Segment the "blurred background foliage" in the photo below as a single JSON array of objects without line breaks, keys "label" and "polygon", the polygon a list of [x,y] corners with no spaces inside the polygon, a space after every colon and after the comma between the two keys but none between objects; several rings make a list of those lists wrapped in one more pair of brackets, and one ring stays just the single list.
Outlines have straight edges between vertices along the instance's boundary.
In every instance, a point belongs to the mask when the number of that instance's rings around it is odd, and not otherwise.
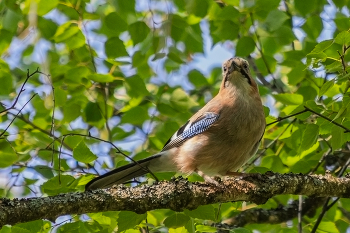
[{"label": "blurred background foliage", "polygon": [[[350,160],[349,142],[350,116],[349,76],[348,69],[350,39],[349,0],[216,0],[107,0],[2,0],[0,5],[0,141],[1,193],[3,197],[27,197],[51,195],[84,190],[84,185],[97,174],[101,174],[131,161],[126,155],[136,159],[144,158],[161,150],[168,138],[194,113],[217,93],[221,82],[221,63],[230,57],[241,56],[249,61],[253,75],[258,81],[268,123],[261,147],[254,159],[240,170],[247,172],[263,172],[267,171],[324,174],[327,169],[335,176],[344,175]],[[210,224],[227,221],[245,210],[257,208],[269,209],[288,205],[300,197],[284,195],[275,197],[262,206],[240,202],[203,206],[196,210],[179,213],[168,210],[158,210],[139,215],[132,212],[112,212],[60,217],[55,223],[44,220],[4,227],[0,232],[112,232],[139,232],[146,229],[151,232],[214,232],[218,230]],[[249,224],[230,230],[234,232],[316,232],[349,232],[349,199],[336,199],[331,207],[324,209],[316,207],[314,213],[299,220],[294,216],[288,221],[271,225],[268,220],[259,224]],[[176,174],[156,174],[161,179],[168,179]],[[187,177],[191,181],[202,181],[196,174]],[[139,181],[152,182],[152,176]],[[296,114],[284,120],[278,118]]]}]

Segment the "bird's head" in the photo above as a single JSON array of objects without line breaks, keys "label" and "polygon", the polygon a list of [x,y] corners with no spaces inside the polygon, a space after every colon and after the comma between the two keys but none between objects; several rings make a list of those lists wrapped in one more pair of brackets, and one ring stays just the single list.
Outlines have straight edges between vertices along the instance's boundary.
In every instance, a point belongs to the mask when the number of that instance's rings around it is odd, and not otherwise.
[{"label": "bird's head", "polygon": [[223,79],[221,87],[221,89],[232,87],[235,87],[240,89],[244,89],[248,91],[253,89],[257,89],[257,86],[251,75],[249,68],[249,63],[245,60],[239,57],[234,57],[224,62],[222,68],[223,75]]}]

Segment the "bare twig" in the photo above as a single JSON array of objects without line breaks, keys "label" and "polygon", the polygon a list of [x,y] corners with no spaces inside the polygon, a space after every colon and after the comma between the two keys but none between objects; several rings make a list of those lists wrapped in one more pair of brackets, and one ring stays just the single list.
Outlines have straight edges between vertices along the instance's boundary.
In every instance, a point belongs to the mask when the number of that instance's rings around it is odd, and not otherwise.
[{"label": "bare twig", "polygon": [[268,63],[262,49],[262,45],[260,39],[260,38],[255,27],[255,22],[253,17],[253,13],[250,13],[250,16],[253,29],[255,35],[257,40],[258,45],[256,45],[256,47],[260,53],[261,55],[261,57],[265,65],[268,72],[271,76],[274,81],[274,86],[276,86],[279,90],[279,92],[284,93],[283,89],[277,85],[277,83],[276,79],[271,71]]},{"label": "bare twig", "polygon": [[[338,196],[332,203],[328,205],[329,200],[330,202],[331,197],[328,197],[325,202],[323,206],[322,210],[318,218],[317,219],[315,224],[311,232],[311,233],[315,233],[325,214],[332,206],[338,202],[339,198]],[[337,175],[338,178],[342,177],[344,173],[350,164],[350,157]],[[348,143],[347,146],[350,151],[350,146]]]},{"label": "bare twig", "polygon": [[345,134],[346,133],[350,132],[350,129],[349,129],[346,127],[340,124],[325,116],[305,106],[304,107],[305,109],[310,112],[314,113],[314,114],[319,116],[319,117],[323,118],[328,121],[335,125],[337,125],[339,127],[343,128],[345,130]]},{"label": "bare twig", "polygon": [[[224,229],[242,227],[248,224],[257,224],[261,223],[276,224],[285,222],[289,220],[293,219],[298,216],[298,200],[296,200],[286,206],[280,205],[276,208],[271,209],[255,208],[249,209],[241,212],[237,215],[224,221],[224,225],[220,227]],[[302,216],[307,215],[310,217],[315,214],[316,209],[322,204],[325,198],[307,198],[302,204]]]},{"label": "bare twig", "polygon": [[332,151],[332,150],[330,147],[323,155],[320,160],[319,160],[317,164],[308,174],[310,174],[310,175],[314,173],[318,168],[324,160],[326,156],[328,156]]},{"label": "bare twig", "polygon": [[251,166],[253,164],[265,153],[267,149],[271,147],[273,144],[277,142],[277,141],[287,130],[295,121],[297,119],[294,119],[294,120],[290,122],[284,130],[275,138],[267,145],[262,149],[264,150],[261,150],[254,160],[248,164],[246,164],[244,170]]},{"label": "bare twig", "polygon": [[37,94],[37,93],[33,94],[32,96],[23,106],[18,112],[18,113],[14,115],[14,117],[9,124],[1,134],[0,132],[0,137],[4,135],[7,131],[10,126],[11,126],[14,121],[18,116],[24,108]]},{"label": "bare twig", "polygon": [[107,141],[90,135],[86,135],[77,133],[71,133],[63,135],[61,141],[62,139],[61,145],[63,144],[64,140],[67,136],[78,136],[87,137],[103,142],[110,144],[110,145],[118,151],[116,152],[122,154],[122,155],[130,160],[135,163],[143,169],[152,175],[155,180],[158,181],[158,179],[154,174],[154,173],[147,168],[149,167],[142,166],[142,165],[137,162],[139,161],[134,160],[134,159],[127,155],[123,152],[115,145],[111,141]]},{"label": "bare twig", "polygon": [[284,117],[278,117],[277,120],[267,124],[266,126],[269,126],[276,123],[289,118],[294,116],[299,115],[308,111],[308,110],[305,109],[301,111]]},{"label": "bare twig", "polygon": [[37,70],[31,74],[29,74],[29,68],[27,71],[27,76],[23,84],[22,85],[20,90],[11,107],[8,108],[4,110],[0,111],[0,115],[1,114],[15,108],[15,104],[16,105],[18,101],[20,96],[25,90],[24,88],[26,84],[29,79],[29,78],[38,73],[42,74],[39,70],[39,68],[37,68]]}]

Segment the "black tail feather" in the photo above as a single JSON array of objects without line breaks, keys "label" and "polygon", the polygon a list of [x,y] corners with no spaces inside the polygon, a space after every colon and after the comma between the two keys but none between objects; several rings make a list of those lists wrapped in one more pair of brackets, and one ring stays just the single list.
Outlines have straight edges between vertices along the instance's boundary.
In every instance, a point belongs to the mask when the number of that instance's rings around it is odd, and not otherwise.
[{"label": "black tail feather", "polygon": [[107,188],[112,186],[112,185],[125,183],[125,182],[130,180],[130,179],[144,175],[148,173],[149,173],[148,167],[151,161],[160,157],[160,154],[158,154],[153,156],[137,161],[137,163],[131,163],[113,170],[95,178],[86,184],[85,189],[86,190],[90,190]]}]

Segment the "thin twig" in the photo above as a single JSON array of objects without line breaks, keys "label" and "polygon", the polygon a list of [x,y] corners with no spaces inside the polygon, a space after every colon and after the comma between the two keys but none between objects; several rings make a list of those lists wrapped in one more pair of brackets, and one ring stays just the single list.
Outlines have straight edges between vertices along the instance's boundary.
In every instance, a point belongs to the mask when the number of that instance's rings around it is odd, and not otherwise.
[{"label": "thin twig", "polygon": [[266,127],[281,121],[297,115],[307,112],[308,110],[305,109],[301,111],[284,117],[278,117],[277,120],[267,124]]},{"label": "thin twig", "polygon": [[[34,128],[47,135],[54,138],[55,140],[59,140],[59,138],[51,134],[50,133],[50,132],[43,129],[33,123],[27,119],[22,116],[18,115],[17,118],[28,124]],[[64,144],[65,148],[71,151],[73,150],[68,144]],[[9,114],[15,116],[15,114],[9,112]]]},{"label": "thin twig", "polygon": [[297,119],[294,119],[294,120],[290,122],[284,130],[273,140],[266,146],[265,146],[263,150],[261,150],[254,160],[251,162],[245,165],[244,171],[246,169],[253,164],[265,153],[267,149],[271,147],[287,130],[295,121]]},{"label": "thin twig", "polygon": [[256,49],[257,48],[261,55],[261,57],[265,65],[268,72],[271,76],[274,81],[274,86],[281,90],[278,92],[284,93],[284,90],[280,87],[277,84],[276,78],[274,76],[272,72],[269,67],[268,63],[264,54],[262,50],[262,45],[260,40],[260,36],[259,36],[255,27],[254,22],[255,22],[253,17],[253,13],[250,13],[250,16],[253,29],[255,35],[257,40],[257,42],[259,46],[256,45]]},{"label": "thin twig", "polygon": [[0,132],[0,137],[4,135],[8,129],[12,124],[14,121],[18,116],[24,108],[37,94],[38,93],[33,94],[32,96],[23,106],[18,112],[18,113],[14,115],[14,117],[9,124],[1,134]]},{"label": "thin twig", "polygon": [[332,151],[332,150],[330,147],[323,155],[320,160],[319,160],[317,165],[309,172],[309,175],[313,174],[318,168],[322,163],[324,161],[325,157],[329,155]]},{"label": "thin twig", "polygon": [[151,170],[148,169],[148,167],[142,166],[140,163],[124,153],[113,143],[109,141],[104,140],[90,135],[86,135],[77,133],[71,133],[67,134],[61,136],[63,137],[62,140],[61,145],[63,144],[64,140],[67,136],[77,136],[88,137],[99,141],[104,142],[109,144],[117,150],[117,153],[119,153],[133,162],[152,175],[155,180],[158,181],[159,181],[158,179]]},{"label": "thin twig", "polygon": [[[311,233],[315,233],[325,214],[334,204],[336,204],[339,199],[339,197],[336,198],[332,203],[328,205],[329,200],[330,202],[331,197],[328,197],[325,202],[323,206],[322,211],[317,219],[317,220],[311,232]],[[349,157],[347,161],[340,171],[337,176],[338,178],[342,177],[344,173],[350,164],[350,159]],[[350,147],[348,143],[347,146],[350,151]]]},{"label": "thin twig", "polygon": [[[285,11],[290,18],[290,22],[292,30],[294,28],[293,21],[293,16],[289,10],[288,4],[287,4],[286,0],[283,1],[285,6]],[[292,45],[292,50],[296,50],[295,49],[294,41],[292,41],[291,47]]]},{"label": "thin twig", "polygon": [[0,111],[0,115],[1,114],[15,108],[15,106],[17,103],[21,94],[25,91],[24,87],[29,79],[29,78],[38,73],[42,74],[41,73],[39,70],[39,66],[36,71],[31,74],[29,74],[29,68],[27,71],[27,76],[23,84],[22,85],[20,90],[19,93],[15,99],[15,100],[12,105],[12,106],[4,110]]},{"label": "thin twig", "polygon": [[303,196],[301,195],[299,195],[298,206],[298,232],[301,233],[302,233],[302,224],[303,208]]},{"label": "thin twig", "polygon": [[304,107],[306,110],[315,114],[322,118],[323,118],[328,121],[335,125],[337,125],[337,126],[342,128],[346,131],[343,133],[347,133],[350,132],[350,129],[349,129],[346,127],[340,124],[325,116],[305,106]]},{"label": "thin twig", "polygon": [[[343,69],[345,73],[347,73],[346,68],[346,64],[344,58],[344,54],[340,54],[339,50],[337,50],[338,53],[340,57]],[[344,50],[346,51],[345,48]]]}]

